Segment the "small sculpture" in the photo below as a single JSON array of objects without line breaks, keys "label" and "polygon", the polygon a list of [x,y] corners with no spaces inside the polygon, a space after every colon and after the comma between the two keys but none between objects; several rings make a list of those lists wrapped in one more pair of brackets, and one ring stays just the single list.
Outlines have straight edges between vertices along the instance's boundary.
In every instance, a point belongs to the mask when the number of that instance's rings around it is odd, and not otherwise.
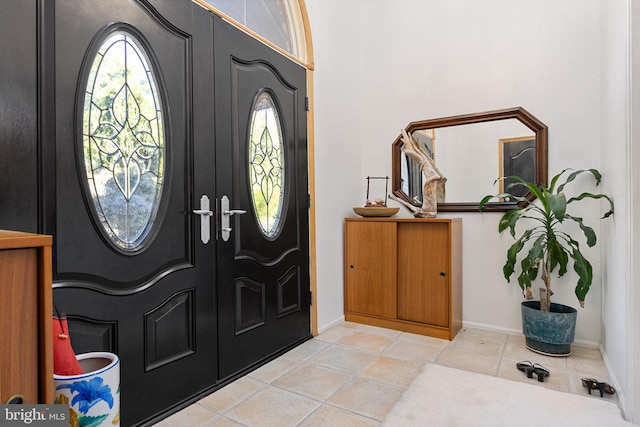
[{"label": "small sculpture", "polygon": [[[387,207],[387,198],[389,177],[387,176],[382,177],[378,176],[367,176],[367,183],[366,200],[365,207]],[[380,198],[376,198],[374,204],[370,200],[370,187],[371,179],[376,179],[385,180],[385,190],[384,192],[385,196],[384,200]]]},{"label": "small sculpture", "polygon": [[[388,176],[378,177],[367,176],[367,185],[366,202],[364,207],[354,207],[353,209],[356,214],[365,217],[389,217],[394,215],[399,211],[399,207],[387,207],[388,182],[389,178]],[[375,198],[374,202],[371,202],[370,197],[370,182],[372,179],[377,180],[385,179],[385,190],[384,188],[385,199],[379,198]]]},{"label": "small sculpture", "polygon": [[386,207],[387,205],[385,201],[380,198],[376,198],[374,202],[373,203],[368,200],[367,199],[365,207]]},{"label": "small sculpture", "polygon": [[432,157],[420,149],[417,139],[409,135],[403,128],[401,141],[402,139],[403,144],[401,148],[404,153],[418,164],[425,178],[423,189],[422,205],[419,208],[403,200],[391,195],[389,197],[400,203],[411,211],[416,218],[431,218],[436,217],[438,199],[444,199],[444,185],[446,179],[437,168]]}]

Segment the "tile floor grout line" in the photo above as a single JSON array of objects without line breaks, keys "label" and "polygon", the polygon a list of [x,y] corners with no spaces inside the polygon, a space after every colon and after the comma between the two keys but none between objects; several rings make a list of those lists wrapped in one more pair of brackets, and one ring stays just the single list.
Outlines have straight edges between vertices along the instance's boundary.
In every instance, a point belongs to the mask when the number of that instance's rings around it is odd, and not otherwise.
[{"label": "tile floor grout line", "polygon": [[[358,348],[350,346],[337,342],[332,344],[330,347],[334,346],[341,348],[347,348],[351,350],[355,350],[373,356],[373,358],[366,364],[352,372],[348,373],[349,377],[320,404],[321,405],[312,412],[316,411],[323,405],[330,406],[339,410],[349,412],[368,419],[381,425],[386,417],[386,413],[382,421],[376,419],[356,410],[345,408],[330,402],[331,398],[337,394],[347,385],[358,378],[380,384],[384,386],[396,388],[400,392],[400,398],[408,387],[400,387],[396,385],[377,380],[374,378],[365,377],[360,375],[367,367],[374,363],[377,358],[383,356],[383,351],[387,349],[400,335],[398,335],[385,347],[377,353],[369,353]],[[345,373],[344,371],[340,371],[324,365],[316,365],[341,373]],[[309,360],[309,363],[314,364],[313,360]],[[328,347],[325,351],[329,349]]]},{"label": "tile floor grout line", "polygon": [[[201,399],[196,403],[210,410],[214,410],[217,413],[222,416],[222,415],[226,417],[226,413],[240,405],[243,402],[257,394],[266,389],[270,384],[264,382],[250,377],[246,375],[225,386],[227,387],[232,385],[239,380],[244,378],[248,378],[254,381],[261,383],[262,387],[249,394],[242,399],[225,409],[224,411],[220,412],[214,409],[208,407],[200,403],[203,400],[207,397],[212,396],[215,392],[210,394],[207,396]],[[224,389],[224,387],[222,388],[215,391],[220,391]]]}]

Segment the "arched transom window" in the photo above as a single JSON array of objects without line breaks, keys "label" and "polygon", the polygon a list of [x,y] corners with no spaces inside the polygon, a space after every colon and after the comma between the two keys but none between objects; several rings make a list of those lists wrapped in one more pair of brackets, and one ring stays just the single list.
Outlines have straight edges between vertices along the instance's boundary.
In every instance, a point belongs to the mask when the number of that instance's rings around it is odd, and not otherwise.
[{"label": "arched transom window", "polygon": [[306,44],[301,7],[298,0],[193,0],[205,7],[218,11],[267,40],[299,60],[303,63],[307,62]]}]

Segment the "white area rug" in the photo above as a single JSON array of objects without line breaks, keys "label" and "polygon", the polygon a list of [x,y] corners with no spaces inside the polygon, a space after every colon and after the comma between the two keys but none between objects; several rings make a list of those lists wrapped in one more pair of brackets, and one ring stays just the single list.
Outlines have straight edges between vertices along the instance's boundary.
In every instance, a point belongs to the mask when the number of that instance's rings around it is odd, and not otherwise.
[{"label": "white area rug", "polygon": [[447,427],[503,426],[508,427],[534,426],[539,427],[566,427],[570,426],[583,427],[605,427],[632,426],[636,425],[624,420],[618,407],[615,403],[547,389],[538,386],[485,375],[467,372],[434,364],[427,364],[390,412],[382,425],[388,427],[424,427],[428,426]]}]

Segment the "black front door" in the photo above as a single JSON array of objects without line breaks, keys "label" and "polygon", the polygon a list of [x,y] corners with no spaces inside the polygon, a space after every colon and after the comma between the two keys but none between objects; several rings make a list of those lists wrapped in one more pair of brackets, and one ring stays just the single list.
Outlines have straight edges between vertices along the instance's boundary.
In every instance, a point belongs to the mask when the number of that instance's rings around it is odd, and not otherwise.
[{"label": "black front door", "polygon": [[305,104],[306,90],[306,74],[303,68],[240,31],[219,20],[215,24],[216,140],[226,142],[217,146],[217,192],[220,203],[220,219],[225,222],[221,229],[218,244],[218,292],[220,377],[224,378],[261,362],[300,341],[310,338],[310,305],[308,227],[307,135]]},{"label": "black front door", "polygon": [[[215,289],[215,219],[207,212],[215,208],[213,118],[213,88],[211,15],[189,1],[153,3],[165,10],[162,15],[150,2],[126,0],[57,0],[48,4],[48,11],[55,14],[55,179],[48,185],[55,190],[55,227],[47,231],[55,236],[54,302],[68,317],[75,352],[112,351],[121,359],[121,425],[137,424],[214,385],[217,377],[217,328]],[[207,236],[208,223],[213,231]]]}]

